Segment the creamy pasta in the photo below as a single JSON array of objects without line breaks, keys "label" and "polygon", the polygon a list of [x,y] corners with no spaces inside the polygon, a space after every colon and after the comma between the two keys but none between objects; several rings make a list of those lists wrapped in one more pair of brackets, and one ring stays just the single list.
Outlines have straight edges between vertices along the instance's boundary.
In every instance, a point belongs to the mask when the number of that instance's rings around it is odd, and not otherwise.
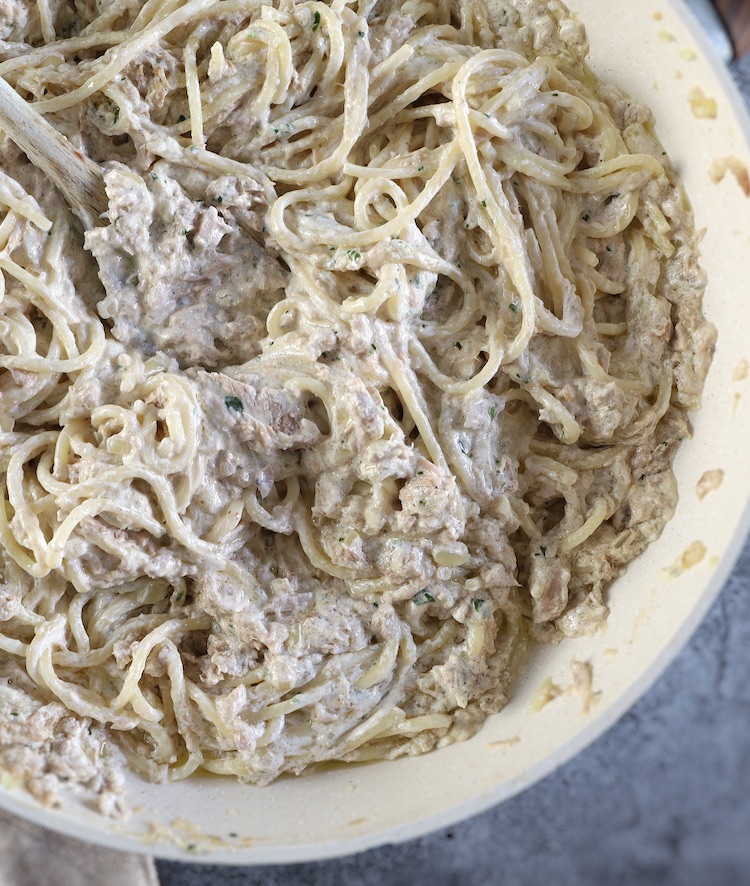
[{"label": "creamy pasta", "polygon": [[[700,310],[704,286],[691,211],[646,107],[590,74],[583,28],[557,0],[329,0],[79,0],[0,0],[0,74],[103,172],[110,206],[98,225],[84,233],[57,192],[5,136],[0,143],[0,706],[0,763],[45,797],[62,771],[106,795],[119,759],[152,780],[208,771],[260,784],[326,760],[360,761],[427,751],[470,736],[505,703],[528,644],[593,631],[606,616],[605,588],[660,532],[676,506],[673,451],[689,433],[686,411],[697,407],[715,336]],[[114,766],[100,775],[103,744]]]}]

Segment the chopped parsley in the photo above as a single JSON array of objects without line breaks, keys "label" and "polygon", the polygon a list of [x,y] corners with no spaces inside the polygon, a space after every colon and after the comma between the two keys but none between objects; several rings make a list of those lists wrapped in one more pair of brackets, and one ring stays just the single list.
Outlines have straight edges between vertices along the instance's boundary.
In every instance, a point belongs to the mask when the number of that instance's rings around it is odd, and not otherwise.
[{"label": "chopped parsley", "polygon": [[183,122],[186,120],[186,116],[184,114],[180,114],[178,118],[178,122]]},{"label": "chopped parsley", "polygon": [[586,213],[582,215],[582,217],[583,221],[588,222],[590,219],[590,214],[588,213]]},{"label": "chopped parsley", "polygon": [[75,55],[73,59],[74,62],[76,63],[80,63],[82,60],[80,56],[79,55]]},{"label": "chopped parsley", "polygon": [[116,124],[118,122],[120,114],[120,109],[119,107],[115,109],[114,116],[114,121],[112,121]]},{"label": "chopped parsley", "polygon": [[426,506],[426,500],[419,500],[418,504],[423,507]]},{"label": "chopped parsley", "polygon": [[424,165],[420,165],[417,171],[420,172],[424,171],[425,170],[425,166]]},{"label": "chopped parsley", "polygon": [[314,32],[318,30],[320,23],[321,17],[320,12],[315,11],[313,18],[313,24],[312,31]]},{"label": "chopped parsley", "polygon": [[494,419],[496,414],[496,408],[492,405],[489,409],[489,415],[491,419]]},{"label": "chopped parsley", "polygon": [[18,717],[19,716],[19,712],[17,711],[11,711],[10,714],[10,716],[14,717]]},{"label": "chopped parsley", "polygon": [[472,601],[473,606],[476,612],[481,611],[484,606],[486,602],[485,600],[477,598]]},{"label": "chopped parsley", "polygon": [[361,258],[361,254],[358,250],[354,249],[347,250],[347,255],[350,260],[355,261],[359,260]]},{"label": "chopped parsley", "polygon": [[358,30],[358,35],[361,39],[362,38],[365,36],[365,32],[360,30],[359,32]]},{"label": "chopped parsley", "polygon": [[227,396],[224,401],[227,409],[233,411],[241,412],[244,410],[244,406],[242,400],[235,396]]},{"label": "chopped parsley", "polygon": [[462,346],[460,342],[455,342],[455,348],[459,350],[462,350]]},{"label": "chopped parsley", "polygon": [[518,306],[515,302],[511,302],[513,303],[510,303],[509,308],[512,313],[517,313],[518,311]]},{"label": "chopped parsley", "polygon": [[426,590],[423,590],[418,593],[412,598],[412,603],[415,605],[420,606],[424,605],[428,603],[435,602],[435,598]]},{"label": "chopped parsley", "polygon": [[373,351],[377,351],[377,347],[373,342],[371,345]]}]

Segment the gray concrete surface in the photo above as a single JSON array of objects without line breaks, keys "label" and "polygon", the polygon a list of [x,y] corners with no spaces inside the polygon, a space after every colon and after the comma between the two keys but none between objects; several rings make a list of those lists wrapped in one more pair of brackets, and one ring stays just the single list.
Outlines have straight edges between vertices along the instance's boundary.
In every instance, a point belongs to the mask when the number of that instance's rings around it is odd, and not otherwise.
[{"label": "gray concrete surface", "polygon": [[[657,684],[619,723],[581,755],[521,795],[462,824],[415,841],[333,861],[288,866],[240,868],[158,863],[161,886],[498,886],[610,886],[748,886],[750,882],[750,539],[727,585],[698,632]],[[750,99],[750,56],[734,66],[733,72],[745,95]]]}]

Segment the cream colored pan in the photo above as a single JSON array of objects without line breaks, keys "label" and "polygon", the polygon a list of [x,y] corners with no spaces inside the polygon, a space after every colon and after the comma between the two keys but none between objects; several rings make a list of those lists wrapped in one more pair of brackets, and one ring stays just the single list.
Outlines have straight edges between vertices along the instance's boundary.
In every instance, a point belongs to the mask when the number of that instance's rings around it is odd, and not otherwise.
[{"label": "cream colored pan", "polygon": [[[125,850],[152,852],[162,857],[242,864],[300,861],[344,854],[417,836],[475,814],[519,792],[579,752],[616,721],[659,676],[687,640],[722,587],[750,525],[750,377],[750,203],[745,167],[750,161],[747,120],[725,70],[707,51],[707,43],[678,0],[569,0],[588,28],[593,70],[648,103],[655,112],[659,134],[678,167],[693,202],[698,228],[706,227],[702,258],[710,280],[704,308],[719,330],[719,345],[705,390],[705,408],[694,417],[695,437],[679,449],[676,466],[681,496],[677,514],[660,538],[610,590],[611,615],[605,630],[592,639],[568,641],[558,647],[538,650],[516,683],[512,702],[471,740],[422,757],[318,772],[302,778],[285,778],[263,789],[216,778],[197,778],[181,784],[150,785],[132,778],[128,795],[137,812],[125,823],[114,823],[71,802],[55,810],[42,809],[22,793],[0,789],[0,802],[5,808],[57,830]],[[708,471],[723,472],[723,482],[701,499],[696,490]],[[721,474],[713,473],[702,483],[715,486]]]}]

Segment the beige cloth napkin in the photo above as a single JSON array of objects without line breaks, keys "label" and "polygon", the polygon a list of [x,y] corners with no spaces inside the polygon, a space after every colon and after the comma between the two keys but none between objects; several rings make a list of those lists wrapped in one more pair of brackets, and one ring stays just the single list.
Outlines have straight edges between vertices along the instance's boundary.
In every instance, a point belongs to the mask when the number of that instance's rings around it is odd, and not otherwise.
[{"label": "beige cloth napkin", "polygon": [[153,858],[118,852],[57,834],[0,810],[0,886],[160,886]]}]

